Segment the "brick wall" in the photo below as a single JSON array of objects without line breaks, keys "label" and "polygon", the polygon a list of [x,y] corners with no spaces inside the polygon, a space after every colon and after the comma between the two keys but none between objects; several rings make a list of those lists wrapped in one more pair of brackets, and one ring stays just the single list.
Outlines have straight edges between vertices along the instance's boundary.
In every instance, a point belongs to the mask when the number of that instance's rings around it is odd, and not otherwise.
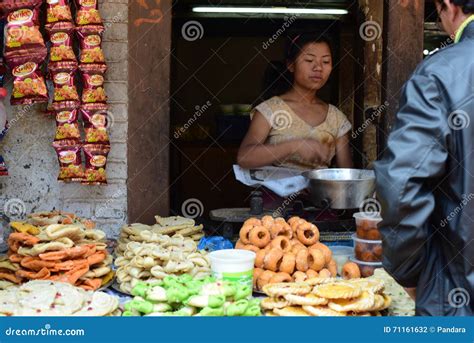
[{"label": "brick wall", "polygon": [[106,29],[104,34],[103,45],[108,65],[106,89],[109,100],[112,123],[110,129],[111,147],[107,168],[109,184],[105,186],[86,186],[78,184],[63,184],[57,182],[58,165],[55,152],[51,145],[55,130],[55,122],[41,113],[42,106],[11,107],[7,105],[8,117],[12,125],[5,139],[0,144],[0,153],[4,156],[11,176],[0,178],[0,213],[7,203],[14,209],[18,208],[27,212],[56,209],[74,212],[81,216],[95,219],[98,223],[98,227],[105,230],[109,237],[116,235],[122,224],[127,221],[127,148],[126,144],[128,109],[127,83],[128,77],[127,62],[128,50],[128,9],[127,0],[103,0],[99,2]]}]

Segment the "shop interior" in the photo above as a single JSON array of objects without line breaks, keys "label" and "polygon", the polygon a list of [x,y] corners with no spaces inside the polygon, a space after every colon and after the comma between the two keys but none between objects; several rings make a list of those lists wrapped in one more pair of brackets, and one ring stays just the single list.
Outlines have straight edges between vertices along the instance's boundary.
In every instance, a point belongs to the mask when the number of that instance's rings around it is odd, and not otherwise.
[{"label": "shop interior", "polygon": [[[285,49],[289,39],[303,32],[324,32],[333,42],[335,66],[329,81],[319,94],[322,99],[340,108],[356,128],[362,121],[363,106],[361,94],[364,86],[361,82],[363,70],[363,41],[358,32],[358,21],[361,15],[358,2],[347,0],[329,1],[313,0],[304,2],[284,1],[265,1],[258,4],[254,1],[219,1],[219,7],[242,6],[263,7],[280,6],[286,8],[322,8],[332,10],[345,10],[347,14],[300,14],[296,16],[288,13],[275,14],[259,13],[206,13],[205,8],[207,1],[179,1],[173,6],[170,105],[170,137],[172,142],[170,155],[171,213],[181,214],[181,206],[186,199],[199,198],[203,205],[203,216],[207,218],[211,210],[222,208],[238,208],[249,207],[250,195],[253,189],[235,180],[232,165],[236,163],[237,150],[250,122],[250,109],[261,101],[264,91],[262,87],[264,72],[272,61],[283,61]],[[425,56],[443,44],[447,38],[437,27],[435,5],[430,1],[425,8]],[[362,138],[351,141],[355,168],[370,167],[370,160],[364,153]],[[202,25],[193,33],[199,36],[190,39],[185,31],[186,25],[194,21]],[[272,43],[268,40],[272,36],[277,38]],[[205,9],[198,13],[195,8]]]}]

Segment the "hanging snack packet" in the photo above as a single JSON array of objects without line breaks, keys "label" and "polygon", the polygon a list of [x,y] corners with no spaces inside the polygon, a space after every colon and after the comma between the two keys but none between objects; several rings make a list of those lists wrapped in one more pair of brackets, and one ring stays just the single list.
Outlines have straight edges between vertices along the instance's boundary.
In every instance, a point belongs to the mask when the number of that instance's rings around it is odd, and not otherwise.
[{"label": "hanging snack packet", "polygon": [[[6,110],[4,105],[3,100],[7,95],[6,89],[2,87],[0,87],[0,141],[2,140],[7,131],[7,123]],[[4,176],[8,175],[8,171],[2,156],[0,154],[0,176]],[[2,69],[2,65],[0,61],[0,85],[3,84],[2,78],[3,76]]]},{"label": "hanging snack packet", "polygon": [[76,142],[78,141],[70,140],[72,141],[53,142],[53,146],[58,156],[59,166],[59,174],[58,179],[59,181],[72,182],[82,181],[84,176],[84,169],[82,164],[81,153],[81,145]]},{"label": "hanging snack packet", "polygon": [[107,100],[107,98],[104,87],[104,75],[100,72],[83,72],[82,76],[83,82],[82,103],[105,103]]},{"label": "hanging snack packet", "polygon": [[5,28],[4,57],[6,62],[12,69],[14,65],[20,65],[29,62],[34,62],[38,64],[43,62],[47,54],[47,50],[41,33],[39,29],[39,7],[42,2],[41,0],[21,1],[24,7],[8,12]]},{"label": "hanging snack packet", "polygon": [[100,144],[85,144],[83,148],[85,156],[85,177],[83,183],[86,184],[107,184],[106,175],[106,170],[107,156],[110,150],[110,145]]},{"label": "hanging snack packet", "polygon": [[74,27],[73,20],[68,0],[47,0],[47,11],[46,28],[47,30],[70,29]]},{"label": "hanging snack packet", "polygon": [[66,71],[52,72],[51,76],[54,86],[53,104],[53,108],[58,111],[67,107],[71,107],[76,108],[79,104],[79,97],[76,86],[74,81],[75,75],[75,70],[70,71]]},{"label": "hanging snack packet", "polygon": [[94,25],[99,26],[103,26],[101,17],[98,8],[98,4],[97,0],[76,0],[77,7],[76,18],[76,23],[80,31],[82,26],[87,26]]},{"label": "hanging snack packet", "polygon": [[48,69],[53,72],[60,69],[67,70],[73,70],[77,69],[77,60],[73,48],[72,30],[62,30],[58,31],[51,31],[50,36],[51,47],[50,52],[50,56],[48,65]]},{"label": "hanging snack packet", "polygon": [[81,49],[80,54],[79,63],[80,61],[80,68],[82,71],[89,70],[102,70],[104,73],[106,69],[105,58],[103,51],[101,47],[102,39],[100,33],[94,32],[79,32],[80,46]]},{"label": "hanging snack packet", "polygon": [[107,106],[104,104],[86,104],[81,107],[81,113],[84,125],[85,137],[85,143],[94,143],[109,144],[109,136],[107,132],[108,121],[107,112]]},{"label": "hanging snack packet", "polygon": [[48,102],[48,94],[44,79],[37,63],[33,62],[27,62],[27,63],[20,65],[13,64],[12,74],[14,78],[13,85],[13,89],[10,101],[12,105],[29,104],[44,102]]},{"label": "hanging snack packet", "polygon": [[78,121],[78,113],[77,109],[69,109],[56,112],[56,125],[57,125],[55,137],[55,142],[57,142],[57,145],[62,144],[61,141],[65,141],[69,145],[71,140],[78,142],[80,141],[80,133]]}]

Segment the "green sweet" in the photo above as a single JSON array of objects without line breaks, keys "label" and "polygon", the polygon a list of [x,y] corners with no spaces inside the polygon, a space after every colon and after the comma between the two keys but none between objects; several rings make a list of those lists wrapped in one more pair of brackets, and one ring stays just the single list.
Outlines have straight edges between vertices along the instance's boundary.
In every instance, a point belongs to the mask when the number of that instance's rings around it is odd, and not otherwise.
[{"label": "green sweet", "polygon": [[190,295],[186,287],[183,286],[179,284],[177,284],[172,287],[171,287],[166,290],[166,294],[168,302],[173,303],[179,303],[183,302],[187,299],[188,299]]},{"label": "green sweet", "polygon": [[195,295],[199,294],[202,288],[202,283],[198,281],[193,280],[186,283],[185,286],[187,288],[190,295]]},{"label": "green sweet", "polygon": [[225,302],[226,298],[224,295],[210,295],[208,299],[208,307],[213,308],[218,308],[223,306]]},{"label": "green sweet", "polygon": [[235,284],[229,283],[225,283],[222,287],[223,294],[227,297],[232,297],[236,294],[237,290],[237,288]]},{"label": "green sweet", "polygon": [[163,280],[163,286],[166,288],[174,287],[175,286],[180,285],[180,282],[179,282],[177,277],[175,276],[166,276]]},{"label": "green sweet", "polygon": [[199,313],[202,316],[223,316],[225,315],[223,307],[217,308],[204,307]]},{"label": "green sweet", "polygon": [[122,314],[122,316],[136,316],[136,314],[135,314],[131,311],[126,310],[126,312],[125,310]]},{"label": "green sweet", "polygon": [[242,299],[238,301],[231,304],[227,307],[226,314],[228,316],[243,316],[249,304],[249,301]]},{"label": "green sweet", "polygon": [[193,280],[193,277],[191,275],[187,274],[184,274],[178,277],[179,282],[183,283],[184,284],[185,284]]},{"label": "green sweet", "polygon": [[216,282],[216,278],[211,276],[209,276],[203,279],[202,280],[203,283],[206,284],[212,283]]},{"label": "green sweet", "polygon": [[134,299],[135,300],[130,301],[132,310],[135,310],[142,313],[147,314],[153,312],[153,304],[147,301]]},{"label": "green sweet", "polygon": [[234,296],[234,299],[237,301],[241,299],[245,299],[249,297],[252,293],[252,290],[250,286],[241,284],[238,284],[236,288],[237,288],[236,292]]},{"label": "green sweet", "polygon": [[260,305],[253,304],[249,306],[248,306],[243,315],[244,316],[260,316],[261,314],[261,310]]},{"label": "green sweet", "polygon": [[132,289],[132,295],[136,296],[145,297],[147,291],[150,287],[146,283],[140,282]]},{"label": "green sweet", "polygon": [[251,298],[249,301],[249,306],[259,306],[260,308],[260,303],[261,303],[260,299],[256,298]]}]

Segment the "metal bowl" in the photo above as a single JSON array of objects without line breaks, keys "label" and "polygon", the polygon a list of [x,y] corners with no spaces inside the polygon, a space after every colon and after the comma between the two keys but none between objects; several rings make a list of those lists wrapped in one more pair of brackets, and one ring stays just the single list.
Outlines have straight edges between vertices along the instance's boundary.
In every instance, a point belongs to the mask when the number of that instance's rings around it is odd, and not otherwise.
[{"label": "metal bowl", "polygon": [[329,207],[335,209],[353,209],[361,207],[365,199],[372,197],[375,190],[375,172],[371,170],[341,168],[339,169],[335,168],[333,169],[321,169],[304,172],[302,175],[309,180],[309,187],[313,204],[317,207],[321,208],[325,208]]}]

